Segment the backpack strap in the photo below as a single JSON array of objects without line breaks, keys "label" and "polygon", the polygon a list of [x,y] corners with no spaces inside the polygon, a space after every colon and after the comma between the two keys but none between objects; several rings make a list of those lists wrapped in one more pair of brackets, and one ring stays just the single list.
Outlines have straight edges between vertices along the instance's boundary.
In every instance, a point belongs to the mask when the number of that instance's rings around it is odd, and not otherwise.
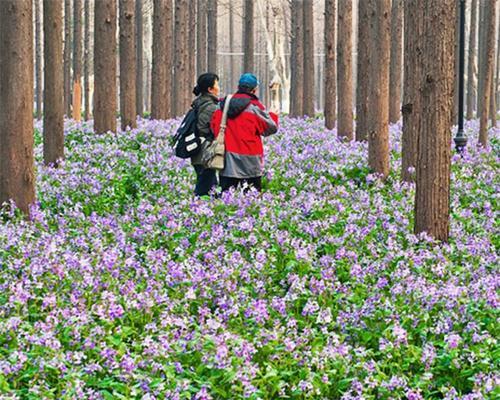
[{"label": "backpack strap", "polygon": [[233,96],[234,95],[228,95],[226,98],[224,106],[220,129],[219,133],[217,137],[217,142],[221,144],[224,144],[225,138],[225,133],[227,125],[227,118],[229,106],[230,101]]}]

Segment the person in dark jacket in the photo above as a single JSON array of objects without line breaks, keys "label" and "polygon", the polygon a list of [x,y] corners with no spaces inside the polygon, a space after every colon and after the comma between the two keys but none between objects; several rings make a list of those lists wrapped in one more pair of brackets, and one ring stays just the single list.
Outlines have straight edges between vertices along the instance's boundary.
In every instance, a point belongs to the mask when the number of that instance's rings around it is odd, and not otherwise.
[{"label": "person in dark jacket", "polygon": [[[264,162],[264,156],[262,140],[262,136],[267,136],[276,132],[278,128],[278,115],[267,111],[255,94],[259,83],[255,75],[246,72],[240,77],[237,93],[233,95],[229,104],[227,124],[225,134],[225,157],[224,168],[219,174],[222,191],[225,191],[232,187],[237,187],[245,184],[255,187],[259,192],[261,189],[261,178],[263,174]],[[219,132],[225,100],[224,99],[213,115],[211,123],[211,128],[216,138]]]},{"label": "person in dark jacket", "polygon": [[[210,128],[210,122],[213,114],[217,108],[219,100],[219,79],[217,75],[213,73],[204,73],[198,77],[197,84],[192,93],[198,97],[194,100],[193,105],[197,111],[197,126],[198,134],[206,140],[213,140],[214,138]],[[208,195],[212,189],[217,186],[217,178],[215,170],[204,168],[201,161],[201,153],[191,159],[197,177],[195,189],[195,195],[199,196]]]}]

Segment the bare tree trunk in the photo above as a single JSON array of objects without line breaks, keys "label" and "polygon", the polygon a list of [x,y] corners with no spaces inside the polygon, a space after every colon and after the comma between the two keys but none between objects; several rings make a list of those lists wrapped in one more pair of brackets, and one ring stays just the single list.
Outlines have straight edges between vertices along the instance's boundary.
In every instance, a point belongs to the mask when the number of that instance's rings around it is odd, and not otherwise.
[{"label": "bare tree trunk", "polygon": [[389,107],[389,75],[390,53],[390,0],[366,0],[369,8],[370,24],[370,29],[369,44],[371,53],[370,62],[370,78],[368,84],[368,118],[367,120],[369,164],[370,168],[384,179],[389,175],[389,135],[388,131]]},{"label": "bare tree trunk", "polygon": [[187,49],[188,63],[188,67],[189,71],[188,75],[189,79],[187,83],[186,103],[186,107],[189,107],[190,102],[191,98],[191,90],[188,90],[193,87],[196,80],[196,64],[195,53],[194,49],[196,49],[196,34],[197,0],[189,0],[189,16],[188,20],[189,24],[188,29],[188,45]]},{"label": "bare tree trunk", "polygon": [[117,91],[116,78],[117,69],[116,56],[117,58],[116,49],[117,8],[116,0],[95,0],[95,7],[94,48],[94,77],[95,82],[94,99],[94,129],[96,133],[104,133],[108,131],[116,132]]},{"label": "bare tree trunk", "polygon": [[486,0],[479,0],[479,17],[478,40],[478,78],[477,101],[477,118],[480,118],[483,108],[482,99],[483,101],[483,95],[484,90],[482,86],[484,79],[483,79],[486,64],[484,58],[484,53],[485,33],[486,29],[485,10]]},{"label": "bare tree trunk", "polygon": [[65,0],[64,16],[65,22],[64,28],[65,30],[64,53],[64,102],[65,112],[68,117],[72,116],[71,115],[71,0]]},{"label": "bare tree trunk", "polygon": [[57,166],[57,161],[64,158],[64,106],[63,97],[64,93],[63,86],[64,77],[63,68],[63,22],[62,18],[63,4],[63,0],[44,0],[44,10],[43,14],[44,26],[44,48],[45,54],[44,77],[45,84],[44,97],[43,151],[45,164]]},{"label": "bare tree trunk", "polygon": [[35,23],[36,61],[36,71],[35,69],[36,77],[36,116],[39,121],[42,117],[42,94],[43,90],[42,85],[42,51],[41,44],[42,40],[41,23],[41,19],[40,0],[35,0]]},{"label": "bare tree trunk", "polygon": [[459,55],[460,35],[460,14],[458,5],[460,0],[454,0],[458,4],[455,8],[456,11],[455,16],[454,32],[455,38],[454,55],[453,53],[454,61],[454,78],[453,101],[453,106],[450,113],[450,119],[451,125],[457,124],[458,118],[459,89],[459,60],[458,53]]},{"label": "bare tree trunk", "polygon": [[32,0],[2,0],[0,4],[0,72],[0,141],[0,206],[5,202],[13,200],[18,208],[29,218],[29,206],[35,202],[35,195],[33,119],[34,72],[33,53],[33,11]]},{"label": "bare tree trunk", "polygon": [[217,73],[217,0],[207,0],[208,5],[207,12],[207,37],[208,35],[207,44],[207,68],[209,72]]},{"label": "bare tree trunk", "polygon": [[404,53],[404,88],[402,112],[403,116],[402,145],[402,161],[401,180],[407,182],[413,182],[415,176],[412,170],[416,167],[417,155],[417,140],[422,119],[421,84],[423,80],[422,61],[423,28],[424,12],[421,4],[415,0],[411,2],[406,2],[404,6],[404,44],[405,48]]},{"label": "bare tree trunk", "polygon": [[89,80],[90,76],[90,68],[89,64],[90,58],[90,24],[91,26],[90,17],[90,0],[84,0],[84,17],[85,21],[84,36],[84,119],[89,121],[90,115],[90,85]]},{"label": "bare tree trunk", "polygon": [[234,85],[236,72],[236,66],[235,57],[233,53],[235,52],[235,45],[234,22],[234,2],[230,2],[229,7],[229,32],[230,54],[231,52],[230,61],[229,75],[230,81],[230,85],[228,88],[229,91],[232,90],[232,85]]},{"label": "bare tree trunk", "polygon": [[[207,0],[198,0],[197,19],[197,76],[198,76],[207,71]],[[230,6],[230,11],[231,13],[233,8],[233,4],[231,1]],[[232,36],[230,32],[230,41]]]},{"label": "bare tree trunk", "polygon": [[172,114],[172,106],[171,97],[169,94],[172,77],[173,56],[172,35],[172,17],[173,13],[172,2],[169,0],[154,0],[153,33],[153,45],[152,52],[153,56],[152,65],[151,100],[151,117],[154,119],[168,119]]},{"label": "bare tree trunk", "polygon": [[293,117],[302,117],[304,114],[304,87],[302,83],[304,80],[304,71],[303,24],[303,11],[302,2],[299,0],[292,0],[291,9],[291,27],[292,31],[291,54],[291,80],[292,82],[290,95],[291,101],[290,115]]},{"label": "bare tree trunk", "polygon": [[369,38],[370,34],[369,25],[369,14],[368,1],[364,0],[360,0],[358,4],[358,33],[357,66],[356,108],[356,141],[366,141],[368,138],[368,125],[367,127],[369,105],[368,100],[368,85],[371,78],[369,70],[371,62],[370,57]]},{"label": "bare tree trunk", "polygon": [[314,87],[315,83],[314,76],[315,73],[314,68],[315,63],[314,52],[314,26],[313,1],[303,1],[303,9],[304,43],[303,45],[304,57],[303,61],[304,65],[304,75],[303,79],[304,87],[304,115],[314,117],[315,113],[314,104]]},{"label": "bare tree trunk", "polygon": [[[500,23],[498,24],[497,43],[497,47],[496,74],[496,78],[495,91],[497,109],[500,102],[500,50]],[[495,112],[496,114],[497,110],[496,108]]]},{"label": "bare tree trunk", "polygon": [[74,16],[73,35],[73,92],[72,101],[73,105],[72,109],[73,113],[73,118],[77,121],[81,121],[81,81],[82,59],[82,26],[81,22],[82,4],[81,0],[74,0],[73,7]]},{"label": "bare tree trunk", "polygon": [[475,83],[474,85],[476,70],[476,52],[477,38],[476,34],[477,26],[477,0],[471,0],[471,17],[470,22],[469,45],[468,62],[467,95],[467,111],[466,118],[469,120],[474,117],[474,113]]},{"label": "bare tree trunk", "polygon": [[480,117],[479,143],[484,147],[488,147],[488,108],[490,105],[490,100],[492,80],[493,74],[494,58],[496,23],[496,7],[495,0],[485,0],[485,24],[483,54],[484,67],[483,74],[479,76],[482,81],[480,95],[482,98],[481,103],[482,105]]},{"label": "bare tree trunk", "polygon": [[254,13],[253,0],[245,0],[244,3],[244,68],[243,66],[245,72],[254,72],[254,23],[253,25],[254,17]]},{"label": "bare tree trunk", "polygon": [[450,110],[453,106],[454,74],[455,32],[454,26],[456,19],[456,0],[423,0],[417,3],[424,10],[422,66],[424,79],[422,83],[422,116],[418,138],[418,153],[416,173],[415,216],[415,234],[426,232],[435,239],[447,242],[449,233],[450,174],[451,154],[451,137]]},{"label": "bare tree trunk", "polygon": [[136,97],[136,65],[135,20],[135,7],[134,0],[120,0],[119,20],[120,28],[120,39],[119,43],[120,51],[120,101],[121,129],[125,131],[127,127],[133,128],[137,128]]},{"label": "bare tree trunk", "polygon": [[181,116],[186,110],[186,96],[191,92],[187,86],[188,66],[188,47],[188,0],[175,0],[175,32],[174,51],[175,57],[174,68],[173,91],[173,116]]},{"label": "bare tree trunk", "polygon": [[398,122],[401,116],[401,101],[402,79],[402,59],[403,55],[402,51],[403,35],[403,0],[392,0],[391,23],[391,40],[390,71],[389,116],[389,120],[392,124]]},{"label": "bare tree trunk", "polygon": [[336,0],[326,0],[325,5],[325,26],[324,30],[325,38],[325,77],[324,81],[325,87],[325,103],[324,107],[325,123],[327,129],[332,129],[335,127],[336,115],[336,70],[335,49],[336,45],[335,28],[336,17],[335,6]]},{"label": "bare tree trunk", "polygon": [[144,70],[143,65],[144,57],[143,34],[143,0],[136,0],[135,9],[136,49],[136,88],[136,114],[142,117],[144,112]]},{"label": "bare tree trunk", "polygon": [[352,60],[352,0],[338,0],[338,31],[337,54],[337,63],[338,79],[337,83],[339,92],[338,99],[338,136],[344,138],[349,141],[353,139],[353,103]]}]

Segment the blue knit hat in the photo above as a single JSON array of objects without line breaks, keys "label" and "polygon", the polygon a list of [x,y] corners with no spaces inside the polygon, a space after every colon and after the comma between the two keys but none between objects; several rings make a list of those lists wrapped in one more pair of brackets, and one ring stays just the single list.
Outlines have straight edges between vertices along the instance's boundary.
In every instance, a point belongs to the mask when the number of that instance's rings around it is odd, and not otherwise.
[{"label": "blue knit hat", "polygon": [[248,73],[243,73],[239,79],[238,86],[248,87],[246,88],[252,89],[256,88],[259,84],[259,82],[257,78],[254,74]]}]

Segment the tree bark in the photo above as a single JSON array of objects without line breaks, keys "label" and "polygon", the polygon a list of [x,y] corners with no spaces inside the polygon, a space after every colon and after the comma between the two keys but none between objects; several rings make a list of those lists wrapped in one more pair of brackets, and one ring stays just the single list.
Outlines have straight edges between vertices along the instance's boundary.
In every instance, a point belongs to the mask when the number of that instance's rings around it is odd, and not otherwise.
[{"label": "tree bark", "polygon": [[207,37],[208,35],[207,44],[207,68],[209,72],[217,73],[217,8],[218,4],[217,0],[207,0],[208,5],[207,8]]},{"label": "tree bark", "polygon": [[[198,76],[207,71],[207,0],[198,0],[197,9],[197,70],[196,74]],[[230,4],[230,11],[233,7],[232,1]],[[230,37],[231,39],[231,32]]]},{"label": "tree bark", "polygon": [[90,84],[89,80],[90,76],[90,53],[91,55],[90,46],[90,24],[91,26],[90,18],[90,0],[84,0],[84,18],[85,22],[84,35],[84,119],[89,121],[90,115]]},{"label": "tree bark", "polygon": [[64,104],[65,112],[66,116],[71,117],[71,0],[65,0],[64,17],[65,22],[64,27],[65,31],[64,50]]},{"label": "tree bark", "polygon": [[471,0],[471,16],[470,20],[469,43],[468,63],[467,94],[467,111],[466,118],[470,121],[474,116],[475,83],[474,85],[476,73],[476,53],[477,37],[476,33],[477,29],[477,0]]},{"label": "tree bark", "polygon": [[95,7],[94,48],[94,79],[95,83],[94,98],[94,128],[96,133],[104,133],[108,131],[116,132],[117,91],[116,78],[117,69],[116,56],[116,45],[117,13],[116,0],[95,0]]},{"label": "tree bark", "polygon": [[188,23],[189,21],[188,30],[188,45],[187,49],[188,61],[188,75],[189,79],[187,83],[186,104],[188,108],[191,101],[191,89],[194,85],[196,81],[196,59],[195,57],[196,41],[197,3],[197,0],[189,0],[189,14]]},{"label": "tree bark", "polygon": [[235,57],[233,54],[235,51],[235,45],[234,22],[234,3],[230,1],[229,8],[229,40],[231,56],[230,57],[229,74],[229,78],[230,84],[227,90],[231,90],[233,86],[236,79],[235,75],[236,73],[236,66]]},{"label": "tree bark", "polygon": [[151,102],[151,117],[154,119],[166,119],[172,116],[172,107],[171,96],[169,95],[172,78],[173,55],[172,54],[172,17],[173,13],[172,2],[169,0],[154,0],[153,33],[152,63]]},{"label": "tree bark", "polygon": [[454,77],[455,27],[457,0],[423,0],[418,2],[423,11],[423,27],[422,78],[422,117],[418,139],[418,150],[416,175],[415,216],[415,234],[426,232],[435,239],[447,242],[449,233],[450,175],[451,157],[451,137],[450,110],[453,106]]},{"label": "tree bark", "polygon": [[402,162],[401,179],[405,182],[413,182],[415,175],[413,171],[416,166],[417,156],[417,139],[422,119],[421,84],[423,80],[422,61],[423,27],[424,11],[421,5],[418,1],[405,2],[404,9],[404,82],[404,88],[402,112],[403,118],[402,141]]},{"label": "tree bark", "polygon": [[335,50],[336,44],[335,25],[336,19],[335,0],[326,0],[325,5],[325,27],[324,31],[325,37],[325,77],[324,81],[325,87],[325,102],[324,106],[325,124],[327,129],[332,129],[335,127],[336,115],[336,69]]},{"label": "tree bark", "polygon": [[480,118],[483,108],[483,104],[482,104],[484,88],[482,87],[485,68],[484,51],[485,35],[486,28],[485,11],[486,0],[479,0],[479,17],[478,40],[478,78],[477,101],[477,118]]},{"label": "tree bark", "polygon": [[173,91],[173,116],[179,116],[185,113],[186,109],[186,96],[191,93],[187,84],[189,71],[188,64],[188,17],[189,13],[188,6],[188,0],[175,0],[175,30],[174,53],[175,57],[174,68]]},{"label": "tree bark", "polygon": [[135,24],[136,36],[136,108],[136,114],[142,117],[144,112],[144,82],[143,78],[144,74],[143,63],[144,58],[143,33],[143,0],[136,0],[135,9],[135,18],[136,26]]},{"label": "tree bark", "polygon": [[453,69],[454,77],[453,102],[453,106],[450,113],[450,119],[451,125],[458,124],[458,114],[459,92],[459,62],[460,36],[460,23],[459,0],[454,1],[458,4],[455,8],[456,11],[455,16],[454,32],[455,38],[454,55],[453,53],[454,61],[454,71]]},{"label": "tree bark", "polygon": [[344,138],[349,141],[353,139],[353,93],[352,70],[352,0],[338,0],[338,30],[337,53],[337,65],[338,79],[337,83],[339,92],[338,99],[338,129],[337,127],[338,136]]},{"label": "tree bark", "polygon": [[77,121],[81,121],[81,98],[82,94],[81,85],[82,57],[82,26],[81,22],[82,4],[81,0],[74,0],[73,7],[73,84],[72,107],[72,117]]},{"label": "tree bark", "polygon": [[291,101],[290,116],[295,117],[302,117],[304,114],[304,87],[303,83],[304,79],[304,67],[303,28],[303,11],[302,2],[299,0],[292,0],[291,7],[291,27],[292,31],[291,52],[291,79],[292,83],[290,93]]},{"label": "tree bark", "polygon": [[483,74],[479,76],[482,83],[480,86],[483,92],[480,92],[482,108],[481,109],[480,119],[479,142],[483,147],[488,147],[488,109],[490,105],[491,89],[493,75],[496,23],[496,7],[495,0],[485,0],[485,16],[484,35],[483,55],[484,67]]},{"label": "tree bark", "polygon": [[245,0],[244,3],[244,67],[244,72],[254,72],[254,13],[253,0]]},{"label": "tree bark", "polygon": [[120,52],[120,99],[121,127],[125,131],[127,127],[136,128],[137,126],[136,115],[136,61],[137,59],[135,37],[135,7],[134,0],[120,0],[119,22],[120,26],[120,40],[119,44]]},{"label": "tree bark", "polygon": [[368,138],[368,129],[367,124],[369,104],[368,101],[368,84],[370,80],[370,74],[369,69],[371,62],[370,58],[369,37],[370,33],[369,26],[369,14],[368,1],[362,0],[358,4],[358,33],[357,66],[356,106],[356,141],[366,141]]},{"label": "tree bark", "polygon": [[391,23],[391,34],[390,69],[389,118],[390,123],[395,123],[399,121],[401,117],[401,104],[402,82],[402,60],[403,54],[402,50],[403,38],[402,34],[403,28],[403,0],[392,0]]},{"label": "tree bark", "polygon": [[304,34],[303,38],[304,42],[303,46],[304,56],[303,62],[304,64],[304,75],[303,79],[304,89],[303,88],[304,96],[304,115],[314,117],[315,113],[314,102],[314,91],[315,81],[314,77],[315,73],[314,68],[315,64],[314,49],[314,26],[313,1],[303,1],[303,24],[304,28],[303,32]]},{"label": "tree bark", "polygon": [[57,166],[57,161],[64,158],[64,106],[63,97],[64,93],[63,86],[64,81],[63,62],[63,22],[62,18],[63,4],[63,0],[44,0],[44,10],[43,14],[44,26],[44,46],[45,54],[44,77],[45,84],[44,97],[43,145],[44,164]]},{"label": "tree bark", "polygon": [[369,46],[371,52],[368,87],[368,117],[367,121],[369,164],[370,168],[384,179],[389,175],[389,136],[388,132],[389,106],[389,75],[390,53],[390,0],[366,0],[369,8],[369,27],[370,31]]},{"label": "tree bark", "polygon": [[39,121],[42,117],[42,95],[43,91],[42,84],[42,48],[41,44],[42,40],[41,23],[41,19],[40,0],[35,0],[35,34],[36,50],[35,48],[36,56],[36,68],[35,72],[36,74],[36,115]]},{"label": "tree bark", "polygon": [[32,0],[1,0],[0,5],[0,72],[0,138],[0,206],[5,202],[13,200],[18,208],[29,218],[29,206],[35,202],[35,195],[33,118],[34,73],[33,52],[33,11]]}]

